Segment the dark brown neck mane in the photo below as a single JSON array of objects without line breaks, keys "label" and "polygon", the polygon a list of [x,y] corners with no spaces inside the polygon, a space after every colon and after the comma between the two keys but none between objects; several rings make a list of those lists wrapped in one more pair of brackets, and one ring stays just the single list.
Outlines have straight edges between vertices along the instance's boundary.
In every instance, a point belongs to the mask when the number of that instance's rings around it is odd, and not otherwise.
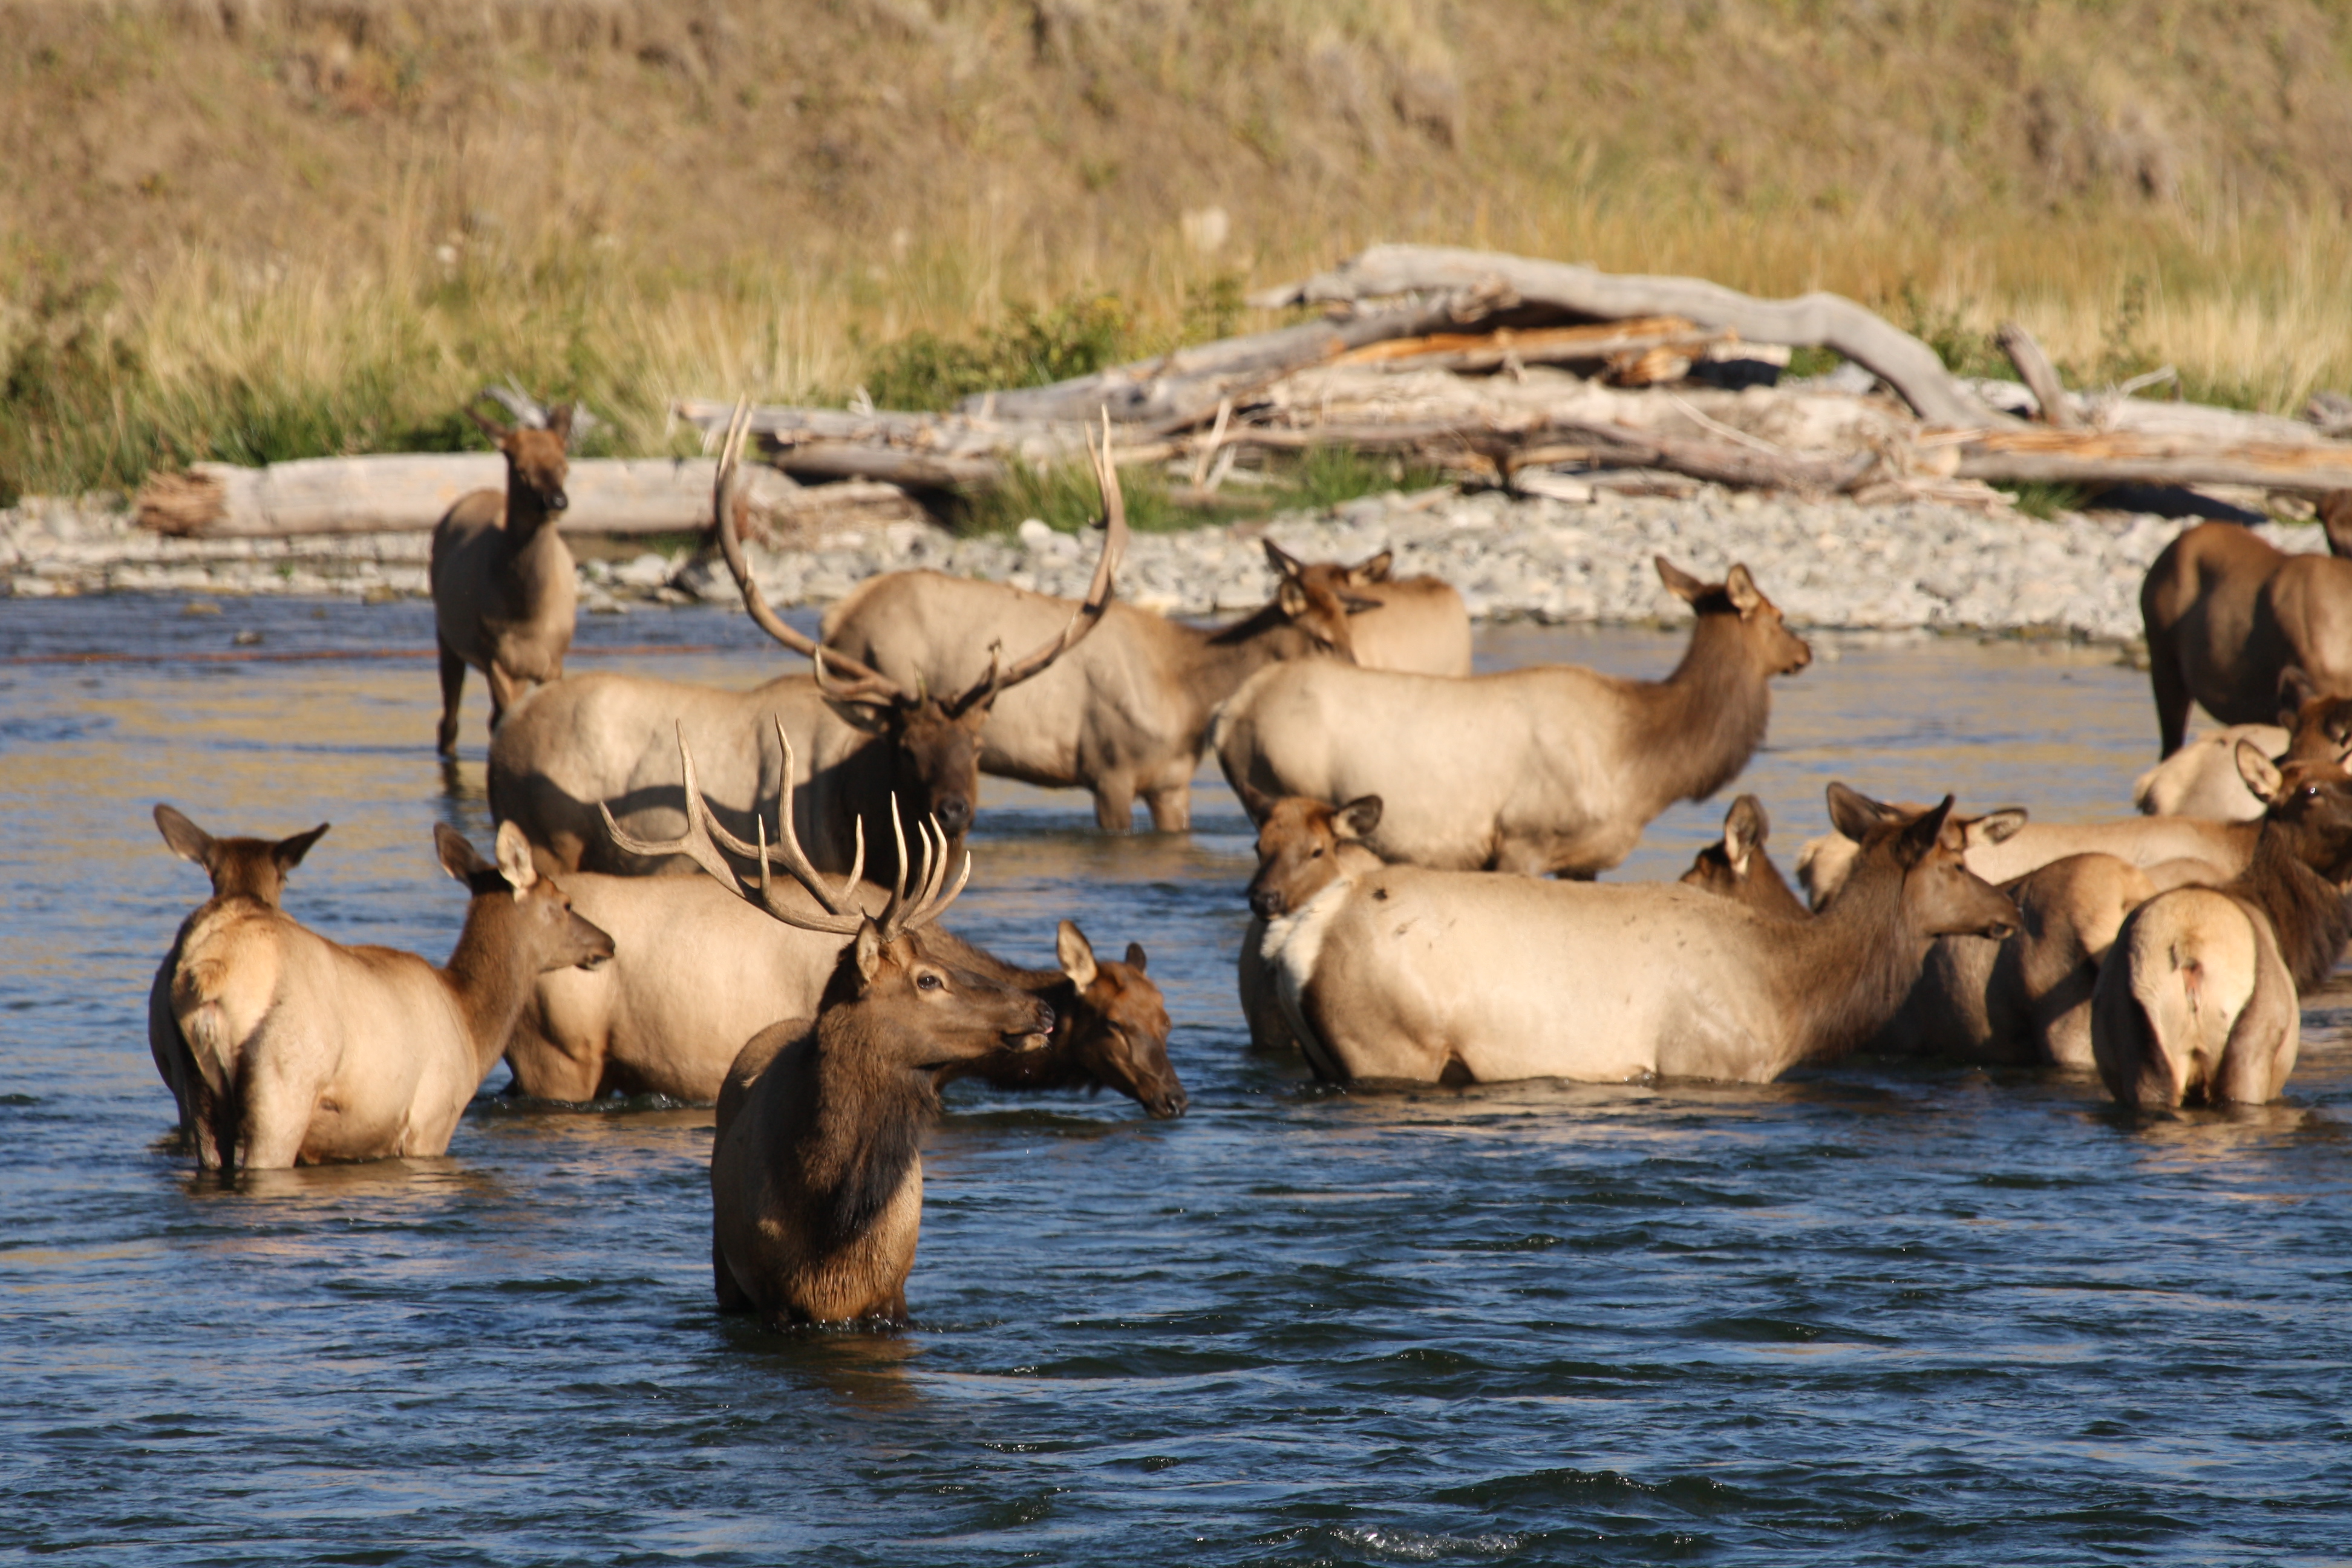
[{"label": "dark brown neck mane", "polygon": [[1329,653],[1325,645],[1290,621],[1277,604],[1270,603],[1243,619],[1222,628],[1202,628],[1172,622],[1195,647],[1195,661],[1188,686],[1204,713],[1230,697],[1248,677],[1269,663]]},{"label": "dark brown neck mane", "polygon": [[[2298,993],[2307,993],[2324,983],[2352,940],[2352,912],[2337,882],[2305,862],[2296,841],[2300,836],[2276,823],[2264,820],[2248,868],[2221,889],[2268,920]],[[2346,868],[2330,868],[2340,876]]]},{"label": "dark brown neck mane", "polygon": [[1655,797],[1662,801],[1705,799],[1738,775],[1764,738],[1770,714],[1769,671],[1759,667],[1748,650],[1741,620],[1719,593],[1700,602],[1698,617],[1682,662],[1663,682],[1628,682],[1634,718],[1630,731],[1634,768],[1653,784]]},{"label": "dark brown neck mane", "polygon": [[1777,928],[1787,934],[1774,939],[1786,957],[1776,972],[1779,1005],[1791,1022],[1790,1064],[1832,1060],[1851,1051],[1893,1019],[1919,977],[1928,941],[1912,929],[1904,900],[1906,874],[1887,842],[1865,847],[1844,885],[1826,909],[1808,921],[1785,922]]}]

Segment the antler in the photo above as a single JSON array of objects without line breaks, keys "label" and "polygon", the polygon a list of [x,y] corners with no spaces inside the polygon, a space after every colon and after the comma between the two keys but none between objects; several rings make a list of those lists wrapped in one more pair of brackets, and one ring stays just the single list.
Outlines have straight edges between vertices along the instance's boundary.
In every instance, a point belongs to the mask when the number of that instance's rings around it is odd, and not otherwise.
[{"label": "antler", "polygon": [[1036,676],[1093,631],[1104,616],[1114,592],[1114,577],[1128,543],[1128,527],[1121,489],[1111,455],[1110,422],[1104,409],[1102,444],[1097,449],[1090,432],[1087,437],[1087,451],[1104,504],[1105,542],[1086,598],[1058,636],[1007,667],[1000,665],[1001,645],[992,645],[990,671],[981,680],[947,706],[951,716]]},{"label": "antler", "polygon": [[[735,527],[739,509],[733,483],[750,424],[750,398],[740,397],[727,432],[714,485],[714,521],[722,552],[752,621],[782,646],[813,659],[816,679],[829,695],[840,700],[915,703],[919,697],[859,661],[822,646],[789,626],[769,605],[750,568]],[[828,683],[828,665],[852,678],[847,684]]]}]

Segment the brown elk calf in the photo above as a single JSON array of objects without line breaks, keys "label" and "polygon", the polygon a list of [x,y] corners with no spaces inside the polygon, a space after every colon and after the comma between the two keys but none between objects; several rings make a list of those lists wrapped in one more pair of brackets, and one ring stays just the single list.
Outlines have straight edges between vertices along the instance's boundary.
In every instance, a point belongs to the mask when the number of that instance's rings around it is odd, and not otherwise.
[{"label": "brown elk calf", "polygon": [[545,429],[510,428],[467,411],[507,458],[507,490],[477,490],[459,498],[436,525],[432,537],[429,575],[436,615],[443,706],[437,742],[440,752],[454,753],[467,666],[481,668],[489,690],[492,733],[528,685],[559,680],[575,626],[577,593],[574,561],[555,522],[566,507],[567,445],[573,413],[566,404],[552,410]]},{"label": "brown elk calf", "polygon": [[[679,740],[690,819],[687,833],[662,844],[633,839],[607,816],[608,829],[633,853],[687,855],[722,886],[781,922],[845,940],[813,1017],[774,1024],[743,1045],[719,1089],[711,1165],[714,1289],[721,1310],[757,1310],[772,1326],[865,1320],[902,1322],[923,1204],[919,1134],[938,1107],[936,1082],[943,1069],[1003,1050],[1041,1050],[1055,1021],[1054,1009],[1013,984],[957,963],[928,929],[961,892],[971,868],[968,854],[951,887],[945,834],[928,821],[919,829],[928,853],[911,885],[903,871],[882,914],[869,917],[859,904],[857,868],[831,887],[810,863],[781,809],[777,843],[743,844],[720,827],[699,793],[692,752]],[[782,895],[772,874],[782,868],[818,907]],[[726,857],[756,858],[758,883],[743,883]]]},{"label": "brown elk calf", "polygon": [[2155,560],[2142,585],[2141,603],[2163,757],[2182,746],[2192,701],[2225,724],[2269,722],[2277,715],[2283,676],[2291,668],[2303,671],[2315,694],[2352,697],[2352,562],[2330,555],[2286,554],[2235,524],[2205,523],[2184,531]]},{"label": "brown elk calf", "polygon": [[1701,849],[1680,882],[1736,901],[1764,914],[1787,919],[1807,919],[1811,911],[1793,891],[1764,849],[1770,822],[1759,800],[1751,794],[1738,795],[1727,814],[1722,839]]},{"label": "brown elk calf", "polygon": [[199,1117],[198,1161],[206,1168],[286,1168],[297,1163],[442,1154],[467,1104],[499,1056],[534,975],[548,967],[600,963],[614,952],[610,938],[573,913],[560,888],[536,873],[520,834],[501,828],[496,865],[484,860],[463,837],[443,824],[434,833],[442,867],[471,892],[464,927],[447,965],[438,968],[410,952],[332,942],[254,900],[229,900],[190,931],[171,990],[171,1013],[195,1067]]},{"label": "brown elk calf", "polygon": [[2267,805],[2252,861],[2242,874],[2219,887],[2174,889],[2145,902],[2126,921],[2099,976],[2092,1005],[2092,1047],[2100,1076],[2117,1102],[2142,1110],[2167,1109],[2189,1101],[2263,1103],[2280,1095],[2299,1052],[2300,994],[2321,984],[2352,939],[2352,918],[2340,886],[2352,873],[2352,778],[2333,763],[2291,762],[2279,768],[2252,745],[2241,743],[2236,756],[2248,785]]},{"label": "brown elk calf", "polygon": [[198,1123],[204,1102],[195,1089],[201,1079],[171,1008],[171,994],[189,937],[224,908],[238,900],[267,910],[278,910],[286,877],[329,828],[327,824],[276,842],[250,837],[215,838],[170,805],[158,804],[152,812],[159,830],[174,853],[204,868],[211,879],[213,897],[184,921],[151,985],[148,1019],[151,1050],[160,1075],[173,1092],[178,1107],[183,1139],[214,1136]]}]

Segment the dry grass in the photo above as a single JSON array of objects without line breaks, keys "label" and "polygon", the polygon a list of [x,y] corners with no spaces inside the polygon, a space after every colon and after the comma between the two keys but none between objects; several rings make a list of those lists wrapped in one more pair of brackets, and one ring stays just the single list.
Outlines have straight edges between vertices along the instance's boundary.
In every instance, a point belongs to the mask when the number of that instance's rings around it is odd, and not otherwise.
[{"label": "dry grass", "polygon": [[611,447],[663,447],[667,400],[681,392],[832,399],[901,363],[909,333],[950,343],[1014,331],[1022,312],[1115,295],[1121,348],[1139,353],[1222,324],[1220,295],[1318,267],[1376,237],[1492,245],[1640,271],[1693,271],[1762,293],[1832,288],[1874,303],[1967,360],[2002,316],[2022,319],[2079,380],[2174,363],[2200,393],[2287,410],[2352,376],[2352,20],[2338,7],[2124,0],[2095,11],[1968,1],[1885,5],[1860,21],[1766,0],[1567,5],[1548,0],[1247,0],[1219,6],[1172,0],[845,0],[821,5],[584,0],[462,6],[446,0],[124,5],[0,4],[0,494],[131,482],[152,462],[464,443],[456,405],[488,378],[583,396],[614,422]]}]

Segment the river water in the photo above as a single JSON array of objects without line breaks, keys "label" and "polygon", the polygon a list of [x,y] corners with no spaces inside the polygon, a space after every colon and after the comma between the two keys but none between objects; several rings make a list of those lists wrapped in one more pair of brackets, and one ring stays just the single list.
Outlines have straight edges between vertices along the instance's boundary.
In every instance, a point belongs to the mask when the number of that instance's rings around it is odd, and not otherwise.
[{"label": "river water", "polygon": [[[430,753],[436,689],[426,659],[344,661],[0,666],[0,1552],[110,1563],[1433,1563],[2352,1562],[2352,1376],[2342,1344],[2352,1295],[2352,1089],[2337,997],[2313,998],[2302,1068],[2280,1106],[2138,1122],[2110,1111],[2095,1082],[1858,1060],[1768,1087],[1511,1085],[1412,1093],[1339,1093],[1247,1048],[1231,981],[1250,851],[1239,809],[1208,780],[1191,837],[1099,837],[1082,797],[990,784],[956,927],[1014,958],[1045,963],[1065,913],[1110,952],[1140,940],[1169,997],[1192,1115],[1156,1124],[1117,1098],[1015,1098],[962,1084],[927,1143],[927,1207],[908,1332],[770,1334],[711,1310],[704,1110],[636,1106],[585,1114],[478,1100],[445,1159],[256,1174],[226,1190],[194,1179],[143,1041],[146,984],[205,879],[163,847],[148,809],[169,799],[216,833],[332,827],[289,887],[289,910],[328,934],[446,953],[463,909],[427,841],[436,820],[488,841],[478,682],[454,779]],[[1948,641],[1843,645],[1779,689],[1770,746],[1749,768],[1786,867],[1833,776],[1885,797],[2029,804],[2053,818],[2126,811],[2129,779],[2154,752],[2145,679],[2095,650]],[[82,649],[376,649],[429,646],[425,607],[120,599],[0,606],[0,657]],[[749,684],[778,663],[739,616],[687,609],[587,621],[577,664]],[[1488,664],[1564,658],[1654,675],[1672,667],[1679,633],[1494,628],[1481,637]],[[1674,876],[1720,823],[1723,800],[1664,817],[1620,876]]]}]

